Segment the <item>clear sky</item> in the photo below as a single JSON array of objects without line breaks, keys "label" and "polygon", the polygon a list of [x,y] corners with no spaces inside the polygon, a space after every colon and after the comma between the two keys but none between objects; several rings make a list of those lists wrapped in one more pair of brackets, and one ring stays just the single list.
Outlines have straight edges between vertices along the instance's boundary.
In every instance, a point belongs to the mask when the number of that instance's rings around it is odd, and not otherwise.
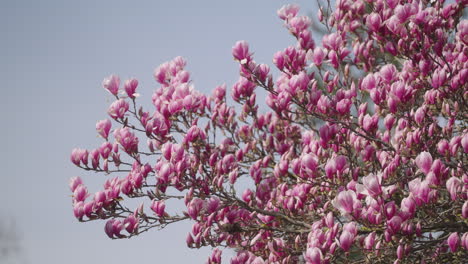
[{"label": "clear sky", "polygon": [[[289,1],[274,0],[246,0],[224,1],[216,0],[128,1],[115,0],[109,1],[17,0],[0,2],[0,34],[1,131],[0,218],[14,221],[22,253],[19,263],[134,263],[204,263],[211,249],[194,250],[186,248],[185,239],[192,223],[179,224],[160,231],[153,231],[129,240],[109,240],[103,231],[104,221],[78,223],[72,213],[70,192],[68,188],[68,178],[80,175],[93,193],[99,189],[106,178],[102,175],[87,174],[74,167],[68,159],[73,147],[93,148],[101,143],[95,132],[95,121],[106,118],[106,109],[112,100],[109,95],[101,86],[102,79],[113,73],[120,75],[122,80],[132,76],[139,79],[140,100],[147,104],[156,85],[151,73],[159,64],[180,55],[188,59],[188,68],[197,89],[209,94],[216,85],[224,83],[230,88],[238,77],[238,66],[232,59],[231,48],[237,40],[248,40],[257,62],[271,63],[273,53],[295,43],[293,39],[282,25],[282,21],[276,16],[276,10]],[[315,1],[294,1],[302,6],[302,12],[315,15]]]}]

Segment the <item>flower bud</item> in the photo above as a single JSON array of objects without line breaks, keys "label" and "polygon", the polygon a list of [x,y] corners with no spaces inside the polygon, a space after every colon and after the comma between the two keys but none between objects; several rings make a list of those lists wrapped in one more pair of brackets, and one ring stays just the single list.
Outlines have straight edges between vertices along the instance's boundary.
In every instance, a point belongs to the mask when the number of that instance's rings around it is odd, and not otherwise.
[{"label": "flower bud", "polygon": [[460,240],[457,232],[454,232],[448,237],[447,242],[451,251],[452,252],[456,252],[459,245]]},{"label": "flower bud", "polygon": [[313,63],[316,65],[320,66],[322,63],[325,56],[325,55],[322,48],[318,47],[316,47],[313,52]]}]

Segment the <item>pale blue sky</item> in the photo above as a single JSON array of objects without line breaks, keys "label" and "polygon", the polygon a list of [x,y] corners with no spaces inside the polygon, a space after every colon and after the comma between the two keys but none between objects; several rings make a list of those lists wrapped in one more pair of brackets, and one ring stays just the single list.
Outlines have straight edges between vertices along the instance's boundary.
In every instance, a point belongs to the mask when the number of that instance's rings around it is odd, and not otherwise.
[{"label": "pale blue sky", "polygon": [[[121,78],[135,77],[140,80],[139,92],[143,95],[140,100],[147,104],[156,85],[151,73],[159,64],[179,55],[188,59],[188,66],[197,89],[209,93],[215,86],[224,82],[230,87],[238,78],[238,65],[232,60],[231,48],[237,40],[247,40],[255,54],[255,61],[270,63],[273,53],[295,43],[276,15],[276,10],[289,1],[254,0],[218,1],[211,0],[135,1],[31,1],[17,0],[0,2],[0,76],[2,105],[0,103],[3,146],[0,156],[1,168],[0,211],[1,217],[16,220],[25,259],[30,263],[147,263],[204,263],[209,253],[209,249],[197,250],[186,248],[185,237],[192,223],[180,224],[161,231],[152,231],[134,239],[118,241],[108,239],[103,230],[104,222],[78,223],[72,214],[68,178],[81,175],[91,192],[97,191],[105,180],[103,175],[87,174],[74,167],[69,161],[70,150],[75,147],[92,148],[101,143],[94,130],[95,122],[106,117],[106,111],[111,98],[101,87],[102,79],[112,73],[120,74]],[[315,1],[294,1],[302,6],[302,12],[315,13]]]}]

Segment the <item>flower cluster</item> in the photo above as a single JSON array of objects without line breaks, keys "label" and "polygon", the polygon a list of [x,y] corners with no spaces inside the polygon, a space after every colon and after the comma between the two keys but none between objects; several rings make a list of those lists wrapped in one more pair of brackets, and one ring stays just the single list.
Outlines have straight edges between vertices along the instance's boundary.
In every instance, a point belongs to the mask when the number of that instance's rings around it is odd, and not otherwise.
[{"label": "flower cluster", "polygon": [[[232,87],[229,99],[226,85],[217,86],[210,96],[198,92],[191,83],[185,60],[178,57],[155,69],[154,76],[159,85],[152,96],[153,109],[146,111],[136,103],[138,83],[136,79],[127,80],[121,89],[119,77],[112,75],[103,81],[103,87],[116,98],[107,111],[112,120],[101,120],[96,125],[96,131],[106,141],[94,150],[73,149],[71,162],[84,170],[116,175],[105,182],[103,189],[90,196],[80,177],[70,179],[74,214],[79,221],[106,220],[105,233],[112,239],[135,236],[147,230],[186,220],[195,222],[185,241],[189,247],[215,246],[207,263],[222,263],[222,247],[235,248],[232,264],[249,263],[461,263],[468,258],[468,22],[461,17],[468,1],[370,0],[338,0],[334,9],[321,5],[317,16],[324,32],[321,42],[313,40],[310,17],[299,15],[299,6],[287,5],[278,10],[278,15],[297,43],[273,54],[273,63],[280,73],[274,77],[268,65],[256,62],[247,41],[239,41],[233,46],[232,55],[239,64],[239,79]],[[270,108],[265,112],[260,111],[256,89],[266,90],[265,104]],[[136,198],[142,203],[135,209],[127,208],[125,201]],[[170,200],[182,200],[186,209],[172,208]]]}]

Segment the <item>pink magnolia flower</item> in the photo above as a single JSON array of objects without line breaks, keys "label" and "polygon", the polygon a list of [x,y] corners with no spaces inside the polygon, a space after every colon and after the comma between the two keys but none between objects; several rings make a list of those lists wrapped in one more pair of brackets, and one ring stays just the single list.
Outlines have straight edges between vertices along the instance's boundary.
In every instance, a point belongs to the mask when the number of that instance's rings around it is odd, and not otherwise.
[{"label": "pink magnolia flower", "polygon": [[431,168],[433,162],[431,154],[428,152],[422,152],[416,157],[415,162],[418,167],[423,173],[428,174]]},{"label": "pink magnolia flower", "polygon": [[138,150],[138,145],[139,141],[138,137],[136,137],[134,133],[132,133],[128,127],[124,127],[126,128],[120,128],[115,130],[114,133],[114,137],[116,140],[123,148],[127,153],[131,153],[139,151]]},{"label": "pink magnolia flower", "polygon": [[234,85],[232,89],[232,96],[234,100],[239,101],[239,99],[249,97],[251,96],[256,86],[255,83],[251,82],[247,79],[244,77],[240,77],[239,79]]},{"label": "pink magnolia flower", "polygon": [[107,200],[106,193],[102,191],[100,191],[95,193],[94,198],[95,203],[100,204],[104,204],[106,201]]},{"label": "pink magnolia flower", "polygon": [[420,178],[416,178],[408,183],[408,186],[411,194],[412,194],[414,199],[418,206],[425,203],[429,202],[429,194],[431,190],[429,186],[429,185],[428,181],[424,180],[422,182]]},{"label": "pink magnolia flower", "polygon": [[282,51],[278,51],[274,54],[273,58],[273,62],[279,70],[283,70],[285,65],[285,56],[283,52]]},{"label": "pink magnolia flower", "polygon": [[368,15],[366,21],[366,25],[373,31],[378,31],[382,23],[382,20],[379,14],[375,13],[372,13]]},{"label": "pink magnolia flower", "polygon": [[366,114],[363,119],[363,126],[364,130],[368,131],[369,132],[373,131],[377,128],[379,117],[376,115],[371,116],[368,114]]},{"label": "pink magnolia flower", "polygon": [[336,170],[340,172],[343,172],[348,166],[348,161],[346,156],[340,155],[335,158]]},{"label": "pink magnolia flower", "polygon": [[74,165],[75,164],[76,166],[80,166],[82,161],[87,161],[87,151],[83,149],[82,149],[77,148],[73,149],[71,154],[70,159]]},{"label": "pink magnolia flower", "polygon": [[414,114],[414,120],[415,120],[417,124],[422,125],[423,122],[426,114],[426,108],[427,107],[423,106],[419,108],[418,108]]},{"label": "pink magnolia flower", "polygon": [[187,132],[185,138],[184,137],[184,142],[193,142],[199,138],[200,137],[201,139],[205,139],[206,137],[205,133],[200,128],[196,126],[192,126]]},{"label": "pink magnolia flower", "polygon": [[360,202],[357,198],[356,194],[353,190],[349,190],[347,191],[343,191],[338,194],[332,202],[332,205],[341,212],[342,215],[347,215],[352,213],[355,207],[355,204]]},{"label": "pink magnolia flower", "polygon": [[340,241],[340,246],[346,253],[350,249],[355,237],[355,235],[348,231],[343,231],[340,236],[339,243]]},{"label": "pink magnolia flower", "polygon": [[173,165],[171,164],[173,163],[164,163],[160,168],[158,172],[158,180],[162,182],[160,183],[165,183],[169,182],[169,181],[173,174],[174,175],[175,170]]},{"label": "pink magnolia flower", "polygon": [[364,240],[364,248],[368,250],[369,250],[373,249],[375,242],[376,234],[375,232],[371,232]]},{"label": "pink magnolia flower", "polygon": [[322,48],[321,47],[317,47],[313,50],[313,54],[312,59],[314,64],[320,66],[324,60],[325,54]]},{"label": "pink magnolia flower", "polygon": [[232,53],[235,59],[239,61],[244,64],[250,60],[249,47],[248,43],[245,41],[239,41],[233,46],[232,51]]},{"label": "pink magnolia flower", "polygon": [[460,179],[456,177],[452,176],[446,183],[446,187],[451,196],[451,198],[453,201],[457,199],[457,193],[460,191],[461,183]]},{"label": "pink magnolia flower", "polygon": [[396,67],[392,64],[387,64],[380,69],[379,74],[382,79],[385,83],[390,84],[397,78],[397,71]]},{"label": "pink magnolia flower", "polygon": [[321,264],[323,259],[323,255],[321,250],[319,248],[315,247],[312,248],[308,247],[304,255],[304,258],[308,264]]},{"label": "pink magnolia flower", "polygon": [[404,246],[400,244],[399,246],[398,244],[397,251],[397,256],[398,260],[399,260],[403,259],[405,251],[404,253]]},{"label": "pink magnolia flower", "polygon": [[220,205],[220,199],[218,197],[214,196],[209,199],[208,200],[206,204],[206,208],[208,213],[212,213],[218,210],[218,209]]},{"label": "pink magnolia flower", "polygon": [[76,188],[82,184],[83,184],[82,179],[78,176],[70,178],[69,183],[70,190],[73,192],[77,189]]},{"label": "pink magnolia flower", "polygon": [[324,36],[322,39],[323,46],[329,49],[337,51],[341,48],[343,44],[343,40],[339,33],[335,32]]},{"label": "pink magnolia flower", "polygon": [[266,64],[260,64],[260,65],[256,67],[254,72],[257,77],[258,75],[258,78],[260,81],[265,83],[267,80],[268,75],[270,71],[270,66]]},{"label": "pink magnolia flower", "polygon": [[358,228],[356,222],[350,222],[346,223],[343,227],[343,231],[347,231],[351,233],[352,235],[356,236],[358,232]]},{"label": "pink magnolia flower", "polygon": [[294,4],[289,4],[280,8],[277,12],[278,17],[282,19],[283,20],[289,19],[296,16],[298,14],[299,10],[299,6]]},{"label": "pink magnolia flower", "polygon": [[73,209],[74,216],[77,218],[82,218],[84,215],[84,203],[82,201],[78,201],[80,202],[75,203]]},{"label": "pink magnolia flower", "polygon": [[393,126],[393,125],[395,122],[395,117],[394,119],[393,115],[389,114],[385,117],[384,121],[385,127],[388,129],[386,130],[391,130]]},{"label": "pink magnolia flower", "polygon": [[374,74],[368,74],[362,81],[361,85],[361,89],[370,91],[376,88],[378,83],[377,82],[376,78],[375,78]]},{"label": "pink magnolia flower", "polygon": [[242,196],[242,200],[246,202],[247,203],[249,203],[251,200],[252,195],[252,191],[250,189],[246,189],[243,193]]},{"label": "pink magnolia flower", "polygon": [[400,5],[396,6],[395,11],[394,9],[395,15],[400,23],[404,23],[413,15],[417,13],[417,5],[416,7],[411,4],[406,4],[404,5]]},{"label": "pink magnolia flower", "polygon": [[301,160],[301,170],[304,175],[304,176],[313,177],[316,173],[317,166],[317,162],[313,156],[312,154],[307,154],[303,156]]},{"label": "pink magnolia flower", "polygon": [[126,80],[124,84],[124,89],[127,94],[130,98],[134,98],[139,94],[136,94],[136,89],[138,85],[138,80],[134,79],[128,79],[130,80]]},{"label": "pink magnolia flower", "polygon": [[445,156],[449,151],[450,148],[449,143],[446,139],[443,139],[439,141],[437,145],[437,149],[439,153],[440,154]]},{"label": "pink magnolia flower", "polygon": [[160,217],[163,217],[165,213],[165,205],[164,201],[158,201],[154,200],[151,205],[151,209]]},{"label": "pink magnolia flower", "polygon": [[154,70],[154,77],[158,83],[163,84],[165,84],[167,80],[168,80],[170,76],[169,67],[169,62],[166,62]]},{"label": "pink magnolia flower", "polygon": [[112,118],[117,119],[122,119],[129,108],[129,104],[123,99],[119,99],[111,104],[108,110],[108,113]]},{"label": "pink magnolia flower", "polygon": [[454,232],[448,237],[447,242],[451,251],[452,252],[456,252],[460,242],[460,240],[457,232]]},{"label": "pink magnolia flower", "polygon": [[187,206],[188,210],[188,214],[192,219],[196,220],[198,216],[204,205],[204,201],[203,200],[198,198],[194,198]]},{"label": "pink magnolia flower", "polygon": [[332,179],[336,173],[336,163],[334,159],[329,159],[326,165],[325,166],[325,171],[327,178]]},{"label": "pink magnolia flower", "polygon": [[95,170],[99,165],[100,153],[98,149],[95,149],[90,152],[90,156],[92,164],[92,166]]},{"label": "pink magnolia flower", "polygon": [[123,221],[123,226],[127,232],[131,234],[135,232],[137,232],[139,224],[139,220],[135,215],[131,214]]},{"label": "pink magnolia flower", "polygon": [[395,215],[388,221],[387,222],[388,228],[387,230],[391,231],[391,234],[394,234],[401,230],[402,222],[403,222],[401,217],[397,215]]},{"label": "pink magnolia flower", "polygon": [[371,173],[371,174],[368,175],[362,178],[363,184],[366,189],[368,194],[373,197],[375,197],[381,194],[382,192],[382,188],[381,184],[382,180],[382,175],[380,174],[376,175]]},{"label": "pink magnolia flower", "polygon": [[212,253],[208,260],[208,264],[221,264],[221,259],[222,251],[217,248],[215,248]]},{"label": "pink magnolia flower", "polygon": [[99,135],[105,139],[106,139],[107,141],[108,137],[111,127],[111,121],[107,119],[103,120],[101,120],[96,123],[96,129]]},{"label": "pink magnolia flower", "polygon": [[120,84],[120,79],[118,76],[114,75],[110,75],[110,76],[104,79],[102,83],[103,88],[109,91],[111,94],[116,95],[118,94],[118,92]]},{"label": "pink magnolia flower", "polygon": [[105,231],[109,238],[122,237],[124,236],[120,234],[120,233],[124,227],[121,221],[116,219],[112,219],[108,220],[105,226]]},{"label": "pink magnolia flower", "polygon": [[216,101],[217,102],[221,102],[225,99],[226,91],[226,84],[222,84],[224,85],[217,86],[213,91],[213,97]]},{"label": "pink magnolia flower", "polygon": [[288,24],[291,32],[296,35],[309,28],[312,22],[311,21],[309,17],[305,16],[297,16],[288,20]]},{"label": "pink magnolia flower", "polygon": [[86,198],[88,194],[87,189],[84,185],[81,184],[75,189],[73,197],[76,202],[81,202],[85,201]]},{"label": "pink magnolia flower", "polygon": [[341,100],[336,104],[336,108],[337,112],[343,115],[349,114],[350,109],[352,104],[352,101],[350,99],[346,99],[346,98]]},{"label": "pink magnolia flower", "polygon": [[113,149],[113,145],[109,142],[104,142],[99,149],[99,152],[102,158],[104,159],[108,159],[109,156]]},{"label": "pink magnolia flower", "polygon": [[394,201],[389,201],[391,202],[386,203],[384,207],[384,211],[385,215],[388,219],[392,218],[395,214],[396,210],[396,205]]},{"label": "pink magnolia flower", "polygon": [[437,72],[436,70],[432,76],[432,87],[434,88],[438,88],[444,84],[446,80],[446,74],[445,70],[438,70]]},{"label": "pink magnolia flower", "polygon": [[401,207],[402,212],[408,213],[408,214],[412,215],[414,214],[416,209],[416,205],[414,199],[410,196],[411,197],[407,197],[403,199],[402,198],[400,209]]},{"label": "pink magnolia flower", "polygon": [[288,83],[288,87],[291,94],[295,94],[300,91],[305,91],[309,82],[309,79],[307,75],[303,72],[302,72],[297,75],[293,75],[290,79]]}]

